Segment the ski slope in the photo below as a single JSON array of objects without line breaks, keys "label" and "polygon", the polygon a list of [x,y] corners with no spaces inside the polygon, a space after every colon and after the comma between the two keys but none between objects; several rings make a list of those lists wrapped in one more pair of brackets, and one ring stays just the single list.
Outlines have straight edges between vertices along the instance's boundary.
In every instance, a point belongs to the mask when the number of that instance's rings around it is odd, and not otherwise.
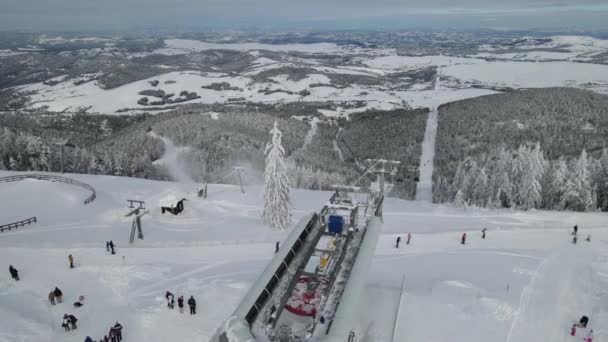
[{"label": "ski slope", "polygon": [[[236,185],[209,185],[209,198],[203,199],[196,197],[197,184],[152,181],[119,177],[70,174],[66,176],[91,184],[97,191],[97,199],[86,207],[82,203],[87,191],[67,184],[30,180],[0,184],[0,224],[34,216],[38,216],[38,223],[0,234],[0,258],[4,270],[0,274],[0,342],[83,341],[88,334],[97,341],[117,319],[123,324],[125,340],[133,342],[178,341],[206,341],[233,311],[251,284],[274,255],[274,243],[288,234],[270,231],[261,222],[262,186],[248,186],[244,195]],[[605,214],[473,209],[465,210],[423,202],[387,198],[384,209],[384,225],[368,280],[368,296],[363,298],[357,324],[367,332],[366,338],[359,337],[358,341],[391,341],[396,310],[400,303],[400,313],[396,328],[405,341],[485,341],[536,342],[540,340],[569,341],[568,330],[572,321],[588,314],[598,342],[608,338],[608,233]],[[320,209],[331,193],[292,190],[294,220],[311,211]],[[144,239],[128,245],[131,221],[123,216],[130,210],[126,199],[144,200],[150,213],[143,218]],[[191,316],[167,309],[163,294],[167,291],[187,297],[193,295],[198,301],[197,316]],[[184,212],[178,216],[160,214],[160,206],[173,204],[183,197],[187,198]],[[79,329],[66,334],[60,326],[63,313],[75,314],[79,320]],[[64,303],[51,308],[46,296],[57,285],[64,291]],[[581,235],[592,234],[592,243],[582,240],[574,247],[570,242],[569,230],[577,223]],[[395,238],[408,232],[413,234],[411,245],[394,248]],[[6,269],[11,264],[20,271],[21,282],[11,280]],[[106,252],[104,242],[111,239],[117,244],[117,256]],[[71,304],[80,295],[85,296],[85,306],[76,310]],[[466,231],[470,236],[468,245],[459,245],[460,234]],[[75,255],[76,269],[68,269],[67,254]],[[488,226],[488,239],[481,240],[479,230]],[[406,280],[401,303],[399,297],[403,276]],[[2,170],[0,176],[14,174]]]}]

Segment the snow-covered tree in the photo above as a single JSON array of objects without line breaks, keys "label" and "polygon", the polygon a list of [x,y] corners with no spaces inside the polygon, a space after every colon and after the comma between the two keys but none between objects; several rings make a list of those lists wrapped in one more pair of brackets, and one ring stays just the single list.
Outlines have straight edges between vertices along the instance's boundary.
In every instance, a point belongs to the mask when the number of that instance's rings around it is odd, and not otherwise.
[{"label": "snow-covered tree", "polygon": [[588,211],[596,209],[596,197],[590,183],[590,177],[588,167],[588,160],[586,151],[583,150],[578,160],[574,165],[569,177],[564,194],[562,195],[561,204],[563,208],[580,211]]},{"label": "snow-covered tree", "polygon": [[467,204],[464,198],[462,191],[458,190],[456,194],[453,202],[454,206],[458,207],[459,208],[466,208]]},{"label": "snow-covered tree", "polygon": [[265,152],[266,156],[264,200],[264,208],[262,214],[262,220],[272,228],[276,230],[284,230],[289,224],[291,219],[290,214],[290,205],[289,182],[285,158],[285,153],[281,143],[282,134],[278,127],[276,120],[273,127],[270,132],[271,136],[271,140],[266,147]]}]

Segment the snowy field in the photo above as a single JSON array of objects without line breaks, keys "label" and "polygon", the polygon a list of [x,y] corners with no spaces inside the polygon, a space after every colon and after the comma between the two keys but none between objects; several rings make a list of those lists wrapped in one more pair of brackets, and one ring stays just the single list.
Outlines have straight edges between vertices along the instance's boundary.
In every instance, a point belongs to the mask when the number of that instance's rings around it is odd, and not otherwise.
[{"label": "snowy field", "polygon": [[[103,176],[66,175],[93,185],[97,191],[97,199],[87,207],[81,202],[89,195],[85,190],[65,184],[31,180],[0,184],[0,224],[37,216],[38,223],[0,234],[0,257],[4,270],[0,274],[0,342],[83,341],[87,334],[98,340],[117,319],[123,324],[125,340],[133,342],[176,341],[206,341],[234,308],[273,255],[275,241],[284,239],[287,233],[273,233],[260,223],[262,187],[250,186],[243,195],[236,186],[210,185],[208,199],[196,198],[197,185]],[[384,226],[370,274],[367,295],[362,302],[359,325],[369,333],[366,341],[391,341],[398,306],[397,341],[553,341],[581,341],[568,336],[569,326],[582,315],[589,315],[598,342],[608,339],[608,221],[605,213],[584,214],[531,211],[461,209],[389,198],[384,207]],[[144,200],[150,213],[143,217],[144,239],[129,247],[130,219],[123,217],[129,210],[126,199]],[[294,220],[311,211],[319,210],[330,195],[326,192],[293,190]],[[167,290],[187,298],[192,294],[197,300],[199,313],[192,317],[166,308],[163,295]],[[159,206],[173,204],[184,196],[187,200],[182,215],[161,215]],[[79,330],[67,333],[60,326],[64,312],[79,317]],[[57,285],[64,291],[65,303],[51,307],[46,296]],[[413,232],[412,245],[394,248],[395,236]],[[573,247],[569,233],[574,223],[579,225],[580,243]],[[6,270],[11,263],[20,271],[21,282],[13,282]],[[104,242],[111,239],[118,245],[116,256],[106,252]],[[86,304],[77,310],[70,305],[82,294]],[[68,269],[67,254],[75,255],[76,269]],[[459,239],[464,231],[469,235],[468,244],[460,246]],[[488,227],[488,238],[482,241],[478,230]],[[399,297],[403,276],[405,280],[403,297]],[[588,234],[592,235],[591,244],[582,239]]]},{"label": "snowy field", "polygon": [[[608,49],[608,41],[588,37],[556,36],[540,43],[532,39],[524,39],[511,46],[482,46],[474,53],[464,56],[431,55],[425,56],[409,56],[398,54],[395,49],[379,48],[367,48],[329,43],[303,44],[217,43],[186,39],[166,39],[164,47],[135,57],[155,55],[192,55],[211,50],[220,54],[229,50],[258,58],[246,62],[239,71],[221,72],[216,67],[212,73],[193,70],[171,70],[171,66],[159,65],[166,73],[110,89],[103,89],[95,78],[101,76],[96,74],[83,75],[88,82],[81,83],[62,75],[44,83],[33,83],[15,88],[29,97],[27,108],[47,108],[52,111],[73,111],[84,110],[94,113],[113,114],[148,111],[151,107],[137,103],[142,98],[141,91],[153,89],[176,95],[172,99],[185,100],[179,104],[202,103],[206,104],[255,102],[260,103],[305,102],[344,102],[365,101],[364,107],[347,109],[339,108],[328,113],[334,116],[345,116],[370,109],[388,110],[402,107],[406,104],[411,107],[430,107],[436,103],[444,103],[489,94],[494,91],[479,88],[503,88],[576,87],[608,94],[608,66],[595,57],[604,55]],[[441,68],[441,77],[445,79],[443,91],[435,92],[429,88],[429,82],[406,77],[386,83],[384,77],[406,72],[423,71],[434,67]],[[330,55],[348,56],[341,65],[323,65],[323,56]],[[295,81],[286,69],[305,68],[307,73]],[[224,82],[231,88],[220,91],[201,87]],[[187,100],[177,95],[183,91],[196,92],[199,97]],[[332,84],[332,77],[340,77],[350,76],[348,84]],[[271,70],[284,70],[279,74],[262,79],[255,77]],[[175,104],[157,105],[155,111],[172,108]],[[14,54],[12,50],[0,50],[0,56]],[[298,56],[285,55],[289,52],[303,54]],[[158,86],[153,87],[149,84],[158,80]],[[159,100],[149,96],[150,102]]]}]

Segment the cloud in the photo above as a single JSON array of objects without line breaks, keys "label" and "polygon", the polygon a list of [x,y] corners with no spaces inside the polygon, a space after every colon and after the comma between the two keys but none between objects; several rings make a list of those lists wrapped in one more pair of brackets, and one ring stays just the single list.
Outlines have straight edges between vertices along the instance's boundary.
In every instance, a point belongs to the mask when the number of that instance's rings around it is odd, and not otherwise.
[{"label": "cloud", "polygon": [[574,11],[579,13],[578,18],[587,13],[591,16],[596,15],[598,11],[608,14],[608,5],[605,0],[462,0],[100,0],[0,0],[0,29],[18,28],[23,29],[58,29],[62,27],[89,28],[143,27],[154,28],[189,26],[219,26],[226,27],[250,24],[272,25],[276,23],[287,27],[291,23],[314,22],[341,22],[361,20],[373,20],[384,17],[437,15],[458,16],[477,14],[484,15],[541,15],[545,13],[562,16],[566,24],[570,23],[568,13]]}]

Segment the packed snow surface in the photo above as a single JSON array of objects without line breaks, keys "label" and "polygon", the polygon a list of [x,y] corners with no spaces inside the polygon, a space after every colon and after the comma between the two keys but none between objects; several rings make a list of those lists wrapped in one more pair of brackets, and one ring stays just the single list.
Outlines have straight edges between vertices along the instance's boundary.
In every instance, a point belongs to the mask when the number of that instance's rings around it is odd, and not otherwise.
[{"label": "packed snow surface", "polygon": [[[91,184],[97,191],[97,199],[85,207],[82,202],[88,194],[83,188],[31,179],[9,183],[0,183],[0,225],[36,215],[38,222],[0,235],[0,258],[3,270],[0,274],[0,342],[82,342],[87,335],[98,341],[116,320],[124,325],[123,336],[129,342],[206,341],[233,311],[274,254],[274,244],[289,234],[273,232],[261,223],[262,186],[248,186],[244,195],[236,185],[209,185],[209,198],[203,199],[196,196],[197,185],[115,177],[65,174],[69,177]],[[606,214],[561,212],[466,209],[387,198],[384,209],[384,225],[368,279],[367,296],[363,298],[357,324],[367,330],[367,341],[391,341],[397,306],[399,310],[396,333],[404,341],[484,342],[489,341],[525,342],[552,341],[581,341],[569,336],[569,327],[583,315],[588,315],[595,332],[595,342],[608,339],[608,237]],[[292,190],[294,220],[311,211],[320,209],[331,194],[327,192]],[[144,239],[128,245],[131,222],[127,199],[144,200],[150,213],[142,218]],[[167,308],[164,298],[167,289],[176,295],[194,296],[198,302],[197,315],[193,316]],[[161,214],[159,206],[186,197],[184,213],[177,216]],[[64,312],[78,317],[79,329],[65,333],[60,325]],[[64,303],[51,307],[46,296],[56,285],[64,291]],[[412,244],[394,248],[395,237],[412,232]],[[580,243],[572,246],[570,232],[575,223],[579,225]],[[9,278],[8,265],[16,266],[21,278],[18,283]],[[112,239],[117,246],[117,256],[106,252],[105,243]],[[71,305],[81,295],[85,297],[85,306],[77,309]],[[76,269],[68,268],[67,254],[75,256]],[[470,235],[466,245],[459,244],[463,231]],[[482,240],[480,229],[488,227],[487,239]],[[404,293],[400,298],[402,280],[405,275]],[[587,234],[591,234],[591,242],[583,241]],[[0,176],[13,174],[4,170]]]}]

